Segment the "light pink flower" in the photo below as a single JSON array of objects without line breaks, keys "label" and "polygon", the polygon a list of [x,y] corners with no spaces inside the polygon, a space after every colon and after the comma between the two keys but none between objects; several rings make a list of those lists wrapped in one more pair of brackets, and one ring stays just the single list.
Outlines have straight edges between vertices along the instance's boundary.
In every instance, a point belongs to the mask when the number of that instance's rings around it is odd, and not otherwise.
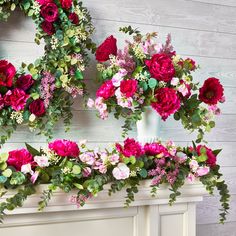
[{"label": "light pink flower", "polygon": [[114,165],[118,163],[120,158],[119,155],[115,154],[114,154],[110,156],[109,155],[109,160],[112,165]]},{"label": "light pink flower", "polygon": [[171,84],[173,86],[177,86],[179,83],[179,78],[174,77],[173,79],[172,77]]},{"label": "light pink flower", "polygon": [[39,175],[39,171],[35,171],[31,177],[30,179],[33,184],[35,183]]},{"label": "light pink flower", "polygon": [[206,166],[202,167],[200,167],[198,168],[196,173],[198,177],[199,175],[199,177],[207,175],[210,171],[210,168]]},{"label": "light pink flower", "polygon": [[87,105],[89,108],[93,108],[95,105],[95,103],[93,99],[89,98],[87,104]]},{"label": "light pink flower", "polygon": [[29,162],[28,164],[22,165],[21,168],[21,172],[25,174],[32,173],[31,165]]},{"label": "light pink flower", "polygon": [[130,173],[130,169],[123,163],[119,163],[117,167],[113,169],[112,173],[115,179],[119,180],[123,179],[127,179],[129,177]]},{"label": "light pink flower", "polygon": [[113,76],[112,81],[112,82],[115,87],[119,87],[121,82],[125,76],[126,76],[128,72],[124,69],[120,69],[118,73]]},{"label": "light pink flower", "polygon": [[40,167],[48,167],[49,165],[49,160],[47,156],[45,155],[41,155],[43,156],[36,156],[35,155],[34,160],[38,165]]},{"label": "light pink flower", "polygon": [[83,177],[89,177],[90,176],[92,172],[91,168],[87,167],[85,167],[82,172]]},{"label": "light pink flower", "polygon": [[196,172],[199,166],[198,162],[195,160],[191,160],[189,164],[190,167],[193,172]]},{"label": "light pink flower", "polygon": [[86,152],[82,154],[79,156],[79,157],[81,161],[89,165],[94,165],[95,161],[96,161],[95,154],[92,152]]},{"label": "light pink flower", "polygon": [[194,183],[195,180],[195,176],[191,173],[189,173],[189,175],[187,177],[188,182],[190,183]]}]

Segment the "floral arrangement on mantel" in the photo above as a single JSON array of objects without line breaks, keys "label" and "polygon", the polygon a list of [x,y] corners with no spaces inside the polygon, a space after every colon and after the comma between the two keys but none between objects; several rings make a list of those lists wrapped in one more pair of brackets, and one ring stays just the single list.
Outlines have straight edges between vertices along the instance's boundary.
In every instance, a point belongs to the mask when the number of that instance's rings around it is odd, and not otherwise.
[{"label": "floral arrangement on mantel", "polygon": [[170,115],[174,114],[175,120],[181,120],[184,128],[190,131],[198,130],[198,137],[196,141],[199,144],[202,140],[205,132],[209,132],[215,125],[214,116],[220,114],[220,109],[216,106],[220,102],[224,102],[224,89],[217,78],[209,78],[204,82],[203,86],[199,89],[199,83],[194,82],[192,74],[198,67],[193,59],[190,58],[184,59],[177,55],[171,44],[171,38],[169,34],[164,45],[157,43],[153,40],[157,35],[157,33],[150,33],[143,36],[138,30],[134,30],[129,26],[119,30],[133,36],[133,42],[127,40],[124,50],[117,50],[117,40],[112,36],[106,39],[98,48],[96,52],[96,58],[99,63],[97,67],[100,75],[100,79],[103,83],[96,93],[96,100],[89,99],[88,104],[89,107],[94,107],[99,111],[99,115],[102,119],[106,119],[109,113],[115,111],[114,115],[117,119],[121,117],[125,118],[124,135],[131,129],[133,124],[142,119],[142,114],[150,105],[161,117],[165,121]]},{"label": "floral arrangement on mantel", "polygon": [[36,26],[36,34],[35,41],[38,45],[42,39],[45,41],[45,52],[43,57],[39,58],[33,63],[26,65],[24,62],[18,71],[10,62],[4,60],[0,60],[0,118],[1,133],[0,144],[4,144],[18,126],[22,124],[27,124],[32,131],[37,130],[39,134],[43,134],[51,138],[54,125],[55,125],[61,117],[68,129],[72,117],[71,108],[73,100],[76,96],[85,94],[85,85],[83,81],[83,72],[88,62],[87,49],[94,50],[95,46],[91,41],[90,37],[94,29],[91,23],[91,18],[86,8],[83,7],[81,2],[69,0],[30,0],[18,1],[0,0],[0,20],[7,20],[11,11],[14,11],[17,5],[28,16],[32,18]]},{"label": "floral arrangement on mantel", "polygon": [[13,210],[17,207],[21,207],[28,196],[34,194],[38,185],[43,184],[48,184],[48,189],[42,193],[42,201],[39,202],[39,210],[43,210],[47,205],[52,196],[54,191],[58,188],[69,194],[71,190],[76,189],[78,192],[76,196],[71,196],[71,201],[81,208],[89,198],[95,197],[99,192],[103,190],[104,185],[111,183],[109,194],[111,194],[126,188],[127,196],[125,202],[125,206],[129,206],[130,203],[135,200],[135,193],[137,193],[140,181],[150,179],[151,181],[151,190],[150,195],[155,196],[158,192],[158,187],[164,183],[168,183],[172,192],[170,195],[170,204],[174,203],[177,196],[181,195],[181,187],[185,184],[186,180],[193,182],[197,179],[201,181],[211,195],[215,188],[219,190],[221,205],[220,222],[224,222],[229,208],[229,192],[224,180],[220,179],[222,175],[219,171],[220,166],[215,163],[220,150],[212,150],[206,146],[193,144],[193,146],[181,148],[170,141],[164,144],[159,141],[142,145],[133,139],[127,138],[122,145],[118,143],[103,151],[87,149],[85,140],[78,145],[74,142],[65,140],[59,140],[49,143],[48,148],[37,150],[27,144],[27,149],[14,150],[0,155],[0,196],[3,197],[9,190],[14,189],[18,192],[15,195],[4,200],[0,200],[0,216],[2,220],[6,210]]}]

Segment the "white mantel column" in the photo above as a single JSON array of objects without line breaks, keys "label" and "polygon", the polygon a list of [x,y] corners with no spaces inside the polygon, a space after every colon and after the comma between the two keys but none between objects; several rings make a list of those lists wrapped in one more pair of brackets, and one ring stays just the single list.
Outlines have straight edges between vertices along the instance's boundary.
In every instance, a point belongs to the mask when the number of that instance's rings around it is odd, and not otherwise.
[{"label": "white mantel column", "polygon": [[186,184],[181,190],[182,195],[173,206],[168,206],[169,194],[168,186],[163,186],[159,189],[155,198],[150,197],[150,187],[148,187],[148,182],[143,182],[135,201],[130,208],[123,208],[125,192],[121,192],[110,197],[107,195],[108,189],[100,193],[98,197],[89,201],[86,206],[80,209],[73,205],[69,201],[70,195],[59,192],[55,193],[51,203],[43,212],[37,212],[37,203],[41,195],[32,196],[23,207],[11,212],[5,218],[4,224],[0,225],[0,235],[13,236],[17,236],[21,235],[28,236],[50,236],[54,235],[59,236],[66,236],[70,235],[77,236],[168,236],[196,236],[196,203],[202,200],[203,195],[206,193],[202,185],[198,183],[191,185]]}]

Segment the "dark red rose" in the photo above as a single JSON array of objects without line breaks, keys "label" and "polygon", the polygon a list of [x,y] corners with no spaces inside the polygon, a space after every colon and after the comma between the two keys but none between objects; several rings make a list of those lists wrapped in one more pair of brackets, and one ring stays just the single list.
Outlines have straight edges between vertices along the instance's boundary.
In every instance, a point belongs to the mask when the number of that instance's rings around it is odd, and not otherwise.
[{"label": "dark red rose", "polygon": [[115,88],[112,82],[113,81],[107,80],[109,81],[104,82],[98,90],[97,89],[96,95],[97,97],[101,97],[105,99],[106,100],[113,96],[114,96],[115,92]]},{"label": "dark red rose", "polygon": [[33,157],[28,150],[24,149],[22,149],[18,150],[10,151],[9,154],[8,158],[7,163],[9,166],[13,166],[17,171],[21,171],[21,167],[24,165],[33,163]]},{"label": "dark red rose", "polygon": [[154,102],[152,102],[151,106],[159,113],[163,120],[165,120],[172,114],[179,110],[180,106],[180,99],[177,94],[175,90],[171,88],[167,88],[161,88],[157,90],[156,89],[155,96],[156,101]]},{"label": "dark red rose", "polygon": [[42,99],[36,99],[38,100],[34,100],[29,106],[29,111],[33,114],[38,117],[42,116],[46,113],[46,109],[44,103]]},{"label": "dark red rose", "polygon": [[223,87],[217,78],[208,78],[204,83],[203,87],[200,88],[199,93],[199,100],[209,105],[215,105],[223,98],[224,94],[224,89]]},{"label": "dark red rose", "polygon": [[69,19],[73,24],[78,25],[79,23],[79,18],[77,14],[73,12],[74,13],[70,13],[68,19],[69,17]]},{"label": "dark red rose", "polygon": [[34,83],[34,80],[31,75],[23,75],[19,77],[16,82],[16,87],[25,91],[26,91],[31,88],[31,87]]},{"label": "dark red rose", "polygon": [[170,57],[169,57],[165,54],[156,54],[152,56],[151,60],[146,60],[145,63],[149,70],[152,77],[160,81],[169,82],[173,78],[175,74],[175,70],[174,66]]},{"label": "dark red rose", "polygon": [[27,94],[26,94],[24,90],[17,88],[13,89],[15,90],[10,90],[6,93],[4,97],[4,101],[5,105],[10,106],[11,106],[13,110],[18,111],[24,110],[25,106],[27,101],[30,96]]},{"label": "dark red rose", "polygon": [[56,4],[54,3],[48,3],[44,5],[42,5],[41,10],[40,12],[43,18],[48,22],[55,22],[58,18],[59,14],[58,13],[58,9]]},{"label": "dark red rose", "polygon": [[45,21],[43,23],[42,21],[41,27],[45,33],[46,33],[51,36],[52,35],[55,33],[55,29],[53,25],[53,23]]},{"label": "dark red rose", "polygon": [[0,60],[0,85],[8,87],[11,87],[13,83],[13,79],[16,73],[16,69],[15,68],[12,64],[5,60]]},{"label": "dark red rose", "polygon": [[217,159],[215,155],[212,150],[204,145],[198,145],[197,148],[197,150],[196,150],[199,156],[201,155],[201,150],[204,149],[206,150],[206,154],[208,159],[207,160],[206,162],[209,166],[214,167],[216,164]]},{"label": "dark red rose", "polygon": [[70,9],[72,6],[72,0],[60,0],[60,1],[62,8],[66,9]]},{"label": "dark red rose", "polygon": [[117,54],[117,41],[113,36],[109,36],[97,49],[96,54],[96,60],[100,62],[104,62],[108,60],[109,60],[109,56],[112,55],[116,56]]},{"label": "dark red rose", "polygon": [[137,90],[138,85],[138,81],[133,79],[128,79],[130,80],[122,80],[120,85],[120,89],[121,93],[125,95],[126,98],[132,97],[135,93]]},{"label": "dark red rose", "polygon": [[123,147],[119,144],[117,142],[116,147],[117,151],[121,153],[126,157],[136,156],[134,157],[138,158],[144,154],[143,148],[141,144],[133,139],[128,138],[124,141],[124,145]]}]

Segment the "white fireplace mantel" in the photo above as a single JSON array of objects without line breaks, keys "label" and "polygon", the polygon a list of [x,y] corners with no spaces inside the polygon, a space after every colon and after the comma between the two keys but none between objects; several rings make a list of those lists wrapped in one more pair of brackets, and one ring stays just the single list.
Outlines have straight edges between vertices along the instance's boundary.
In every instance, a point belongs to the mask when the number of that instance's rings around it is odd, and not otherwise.
[{"label": "white fireplace mantel", "polygon": [[[172,206],[168,205],[170,191],[167,186],[163,186],[159,189],[155,198],[150,196],[150,189],[148,181],[144,181],[139,188],[139,192],[136,196],[136,201],[128,208],[124,208],[124,203],[125,191],[119,192],[110,197],[108,195],[108,187],[95,198],[89,200],[85,206],[79,209],[69,201],[72,194],[66,194],[60,191],[55,193],[48,207],[42,212],[37,212],[37,204],[40,199],[41,194],[36,194],[30,197],[22,208],[18,208],[12,212],[8,212],[4,220],[4,224],[0,225],[0,235],[13,236],[19,235],[30,236],[49,236],[53,235],[60,236],[72,235],[85,236],[166,236],[196,236],[196,203],[201,201],[206,192],[205,188],[200,183],[190,184],[185,184],[181,190],[182,195],[178,198],[176,203]],[[42,190],[46,186],[41,186],[39,190]],[[9,195],[4,196],[9,198]]]}]

